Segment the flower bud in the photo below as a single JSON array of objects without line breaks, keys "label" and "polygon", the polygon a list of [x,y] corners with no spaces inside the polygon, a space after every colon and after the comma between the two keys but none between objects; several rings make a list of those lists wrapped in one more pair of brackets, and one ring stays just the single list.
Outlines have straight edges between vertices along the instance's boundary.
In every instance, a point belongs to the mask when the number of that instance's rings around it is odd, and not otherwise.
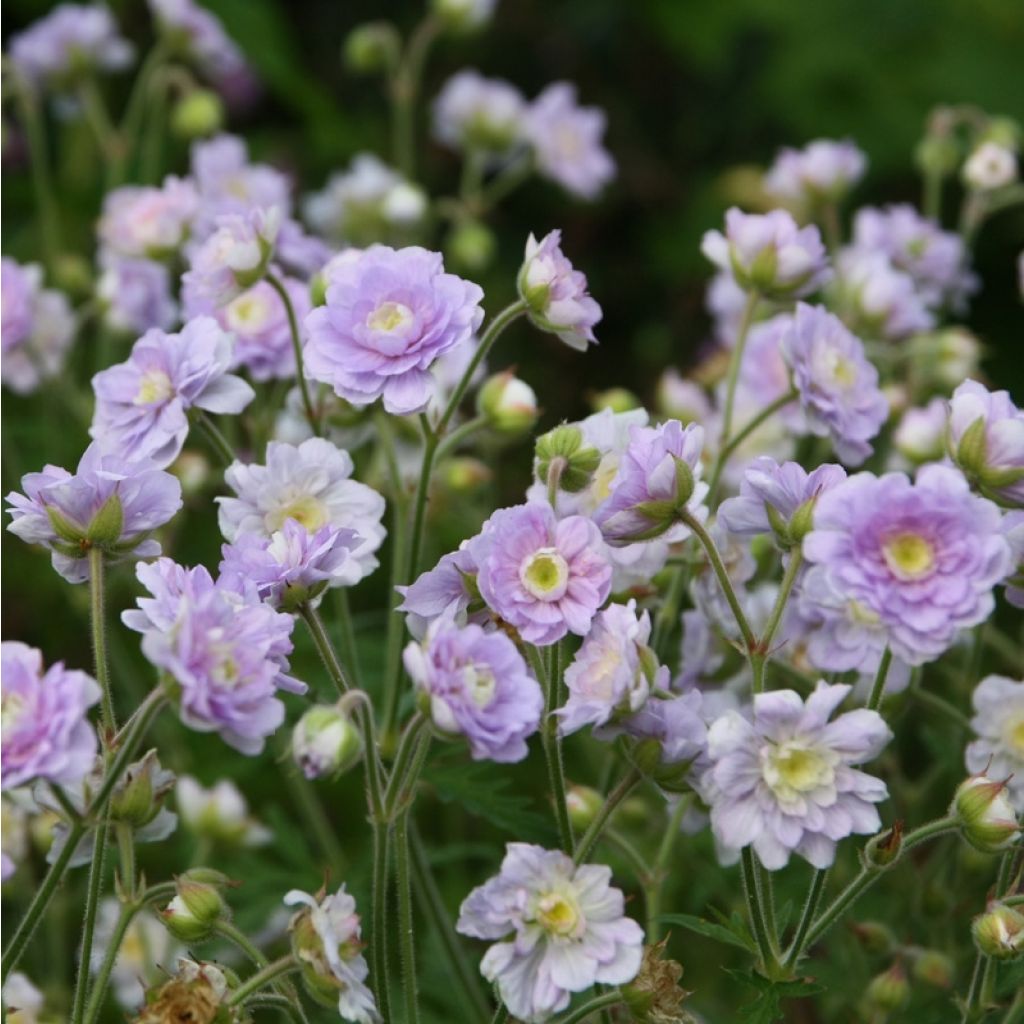
[{"label": "flower bud", "polygon": [[225,115],[224,102],[215,91],[207,89],[194,89],[177,101],[171,115],[171,127],[174,134],[182,139],[189,140],[208,137],[219,131],[224,123]]},{"label": "flower bud", "polygon": [[865,846],[862,853],[862,859],[867,867],[882,870],[894,863],[901,853],[903,841],[903,821],[896,821],[892,827],[872,837]]},{"label": "flower bud", "polygon": [[869,982],[865,995],[866,1002],[873,1009],[890,1013],[899,1010],[908,1002],[910,995],[910,988],[905,972],[899,963],[894,963],[888,970],[876,976]]},{"label": "flower bud", "polygon": [[534,427],[539,416],[536,396],[532,388],[524,381],[516,377],[509,371],[493,374],[482,386],[477,395],[477,411],[486,418],[490,427],[501,433],[511,435],[526,433]]},{"label": "flower bud", "polygon": [[570,787],[566,794],[566,804],[570,820],[577,830],[584,831],[594,820],[604,803],[604,799],[598,791],[590,787],[579,785],[575,785]]},{"label": "flower bud", "polygon": [[146,993],[146,1002],[135,1019],[134,1024],[165,1024],[182,1021],[215,1024],[231,1024],[238,1020],[238,1010],[223,1004],[230,987],[228,977],[221,968],[211,963],[194,961],[183,957],[179,960],[176,974],[157,988],[153,988]]},{"label": "flower bud", "polygon": [[996,782],[983,775],[975,775],[964,781],[957,790],[950,808],[950,814],[957,819],[963,836],[970,844],[985,853],[998,853],[1012,846],[1021,837],[1021,829],[1013,807],[1006,793],[1006,782]]},{"label": "flower bud", "polygon": [[119,497],[116,493],[111,495],[95,514],[86,529],[86,539],[93,545],[103,548],[108,548],[118,543],[122,535],[124,527],[124,517],[123,508]]},{"label": "flower bud", "polygon": [[960,151],[956,140],[947,134],[927,136],[918,143],[915,153],[915,162],[923,174],[944,177],[954,173],[960,161]]},{"label": "flower bud", "polygon": [[971,924],[972,935],[976,946],[983,955],[998,960],[1014,960],[1024,955],[1024,915],[1014,908],[993,900],[988,906],[985,912],[975,917]]},{"label": "flower bud", "polygon": [[536,448],[535,473],[541,481],[547,481],[553,463],[560,468],[558,488],[570,493],[576,493],[588,486],[601,461],[601,455],[595,448],[584,446],[582,432],[576,427],[563,424],[538,438]]},{"label": "flower bud", "polygon": [[177,880],[177,893],[160,915],[165,926],[175,938],[187,943],[195,943],[209,938],[213,933],[213,925],[225,915],[227,908],[217,888],[210,884],[182,877]]},{"label": "flower bud", "polygon": [[342,57],[345,67],[354,74],[369,75],[386,72],[396,64],[400,56],[401,40],[394,26],[386,21],[376,21],[356,26],[348,35],[343,43]]},{"label": "flower bud", "polygon": [[128,766],[122,778],[115,787],[111,797],[110,812],[113,820],[128,824],[135,828],[140,828],[150,823],[160,811],[166,797],[174,787],[175,777],[173,773],[162,769],[155,750],[150,750],[140,761]]},{"label": "flower bud", "polygon": [[451,31],[461,33],[470,32],[481,27],[491,18],[495,4],[493,0],[432,0],[432,11],[443,26]]},{"label": "flower bud", "polygon": [[882,955],[891,953],[897,946],[896,937],[888,926],[880,922],[867,921],[853,924],[851,930],[867,952]]},{"label": "flower bud", "polygon": [[347,711],[337,705],[315,705],[304,714],[294,728],[292,739],[292,756],[308,780],[328,775],[336,777],[354,765],[362,757],[363,745],[360,733]]},{"label": "flower bud", "polygon": [[94,287],[93,273],[89,263],[80,254],[67,252],[60,254],[54,264],[53,274],[54,282],[59,289],[73,297],[80,297],[84,298],[92,294]]},{"label": "flower bud", "polygon": [[464,220],[455,225],[447,237],[445,244],[445,252],[450,258],[454,266],[473,272],[480,271],[492,263],[497,247],[497,241],[493,232],[485,225],[475,220]]},{"label": "flower bud", "polygon": [[465,456],[445,459],[440,471],[441,483],[448,489],[457,493],[466,493],[475,491],[490,481],[493,477],[493,471],[479,459]]},{"label": "flower bud", "polygon": [[637,396],[627,389],[620,387],[615,387],[592,394],[589,400],[591,406],[596,413],[609,408],[615,413],[621,413],[630,411],[641,407],[641,403]]},{"label": "flower bud", "polygon": [[912,971],[914,978],[926,984],[943,989],[948,989],[952,987],[955,971],[955,966],[951,958],[938,950],[927,949],[920,952],[914,959]]},{"label": "flower bud", "polygon": [[962,175],[964,183],[969,190],[980,192],[991,191],[1013,183],[1017,177],[1017,159],[1013,150],[994,141],[986,141],[977,147],[968,158],[963,167]]},{"label": "flower bud", "polygon": [[635,978],[621,989],[623,999],[636,1024],[694,1024],[694,1018],[682,1008],[681,1004],[690,993],[678,984],[684,970],[681,965],[665,956],[666,939],[657,944],[644,946],[642,965]]}]

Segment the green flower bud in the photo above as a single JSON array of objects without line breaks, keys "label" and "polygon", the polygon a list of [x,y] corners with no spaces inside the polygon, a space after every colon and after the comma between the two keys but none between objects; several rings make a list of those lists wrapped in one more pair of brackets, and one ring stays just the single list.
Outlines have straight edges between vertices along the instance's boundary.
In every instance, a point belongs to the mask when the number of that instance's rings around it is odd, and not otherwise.
[{"label": "green flower bud", "polygon": [[212,937],[214,924],[225,914],[227,908],[217,889],[210,884],[180,878],[177,883],[177,894],[160,914],[166,928],[176,938],[187,943],[196,943]]},{"label": "green flower bud", "polygon": [[223,100],[215,91],[207,89],[194,89],[182,97],[175,103],[171,115],[171,128],[173,133],[180,138],[190,140],[208,137],[218,132],[224,124],[225,116],[225,108]]},{"label": "green flower bud", "polygon": [[432,0],[431,6],[433,13],[445,29],[458,33],[468,33],[482,27],[489,18],[492,5],[483,0]]},{"label": "green flower bud", "polygon": [[979,416],[964,432],[955,450],[951,452],[951,456],[959,468],[967,475],[971,477],[980,477],[986,468],[987,448],[985,424],[985,417]]},{"label": "green flower bud", "polygon": [[904,969],[897,961],[886,971],[876,976],[870,981],[865,994],[866,1003],[873,1009],[890,1013],[899,1010],[910,1000],[910,988]]},{"label": "green flower bud", "polygon": [[599,392],[590,396],[590,404],[596,413],[609,408],[615,413],[621,413],[640,408],[641,403],[637,396],[627,389],[620,387],[615,387]]},{"label": "green flower bud", "polygon": [[78,253],[64,253],[57,257],[53,271],[54,284],[61,290],[74,297],[85,298],[92,293],[94,285],[92,270],[88,261]]},{"label": "green flower bud", "polygon": [[1024,914],[1013,908],[993,900],[988,906],[986,911],[973,919],[971,929],[975,945],[984,956],[998,960],[1015,960],[1024,955]]},{"label": "green flower bud", "polygon": [[443,485],[450,490],[457,493],[466,493],[475,491],[490,481],[493,477],[493,471],[479,459],[463,456],[445,460],[440,470],[440,478]]},{"label": "green flower bud", "polygon": [[570,820],[575,828],[582,832],[593,822],[604,803],[604,798],[598,791],[590,787],[579,785],[574,785],[569,788],[566,794],[566,804]]},{"label": "green flower bud", "polygon": [[397,64],[400,56],[401,40],[397,31],[391,23],[384,21],[376,21],[357,26],[350,32],[343,43],[342,58],[345,67],[354,74],[369,75],[386,72]]},{"label": "green flower bud", "polygon": [[985,853],[999,853],[1013,845],[1021,837],[1021,829],[1014,809],[1006,793],[1006,781],[996,782],[982,775],[975,775],[964,781],[957,790],[950,808],[950,814],[957,819],[963,836],[970,844]]},{"label": "green flower bud", "polygon": [[91,544],[102,548],[111,547],[119,542],[124,528],[124,519],[123,508],[119,497],[116,493],[111,495],[99,510],[94,515],[86,530],[86,538]]},{"label": "green flower bud", "polygon": [[959,165],[961,157],[960,147],[952,136],[945,135],[928,135],[918,143],[915,152],[915,162],[923,174],[944,177],[953,174]]},{"label": "green flower bud", "polygon": [[866,867],[882,870],[894,863],[901,853],[903,842],[903,821],[897,821],[892,827],[872,837],[865,846],[862,853],[862,858]]},{"label": "green flower bud", "polygon": [[485,225],[475,220],[463,220],[454,226],[445,241],[445,252],[455,266],[473,272],[479,272],[492,264],[497,247],[497,240],[494,232]]},{"label": "green flower bud", "polygon": [[482,386],[477,395],[477,412],[486,418],[490,427],[498,432],[509,435],[523,434],[531,430],[535,425],[539,416],[536,395],[530,386],[509,371],[493,374]]},{"label": "green flower bud", "polygon": [[535,472],[540,481],[547,481],[553,463],[560,471],[558,485],[559,489],[575,494],[588,486],[601,461],[601,455],[595,448],[584,446],[582,433],[578,427],[563,424],[538,438],[536,449]]},{"label": "green flower bud", "polygon": [[292,756],[305,776],[310,779],[326,776],[337,777],[358,762],[363,753],[363,743],[361,735],[346,709],[335,705],[316,705],[308,710],[295,726],[292,738]]},{"label": "green flower bud", "polygon": [[880,922],[868,921],[852,924],[851,929],[866,951],[873,954],[889,954],[895,949],[897,944],[896,937],[888,926]]},{"label": "green flower bud", "polygon": [[174,787],[175,779],[174,773],[162,769],[155,750],[150,750],[141,760],[129,766],[111,795],[110,811],[112,819],[139,828],[149,824],[159,813],[166,797]]},{"label": "green flower bud", "polygon": [[955,971],[955,966],[951,958],[940,951],[927,949],[920,952],[914,960],[912,970],[914,978],[924,983],[937,988],[948,989],[952,987]]},{"label": "green flower bud", "polygon": [[1020,123],[1013,118],[1002,116],[997,116],[990,119],[981,137],[981,141],[991,142],[1011,150],[1017,150],[1021,143],[1022,135]]}]

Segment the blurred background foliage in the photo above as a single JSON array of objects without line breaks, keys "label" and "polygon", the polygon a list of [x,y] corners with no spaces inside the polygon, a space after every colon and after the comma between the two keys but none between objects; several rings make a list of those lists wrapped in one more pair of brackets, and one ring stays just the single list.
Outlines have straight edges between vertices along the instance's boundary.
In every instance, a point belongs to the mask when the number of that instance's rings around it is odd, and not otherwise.
[{"label": "blurred background foliage", "polygon": [[[767,164],[779,146],[820,137],[853,137],[872,162],[855,204],[919,199],[911,153],[935,104],[968,102],[1024,122],[1024,3],[1009,0],[506,0],[483,35],[441,40],[427,65],[424,95],[431,98],[450,73],[467,66],[513,81],[531,98],[553,79],[576,82],[582,102],[605,108],[619,177],[594,206],[571,201],[555,187],[533,180],[503,204],[491,222],[498,236],[498,259],[480,278],[491,313],[509,302],[526,234],[562,227],[566,252],[587,275],[605,314],[598,347],[584,357],[520,324],[502,341],[492,365],[516,365],[547,411],[542,426],[587,412],[587,394],[613,386],[627,386],[648,402],[662,368],[694,364],[708,335],[702,297],[709,269],[698,250],[702,232],[719,224],[725,206],[749,197],[749,168]],[[347,75],[338,56],[346,32],[363,21],[389,17],[406,33],[421,15],[422,3],[360,0],[208,0],[260,74],[264,94],[227,125],[249,141],[252,157],[289,169],[305,193],[364,149],[388,155],[387,103],[378,80]],[[257,815],[279,835],[273,846],[259,851],[215,850],[208,862],[246,883],[229,897],[242,927],[259,927],[291,886],[315,889],[328,863],[366,906],[369,861],[359,774],[306,788],[282,760],[240,758],[214,737],[197,736],[166,717],[153,735],[169,766],[211,782],[224,775],[238,780]],[[514,837],[553,841],[539,764],[471,767],[462,753],[438,746],[417,815],[449,910],[493,869],[504,841]],[[894,921],[900,941],[938,947],[957,956],[955,981],[963,990],[971,964],[966,926],[992,876],[992,863],[945,840],[899,870],[877,887],[857,915]],[[49,568],[47,557],[3,533],[3,637],[27,641],[76,667],[89,665],[86,588],[66,586]],[[4,491],[41,463],[73,464],[84,446],[89,410],[84,388],[96,362],[87,337],[75,354],[74,376],[26,400],[3,396]],[[989,347],[988,375],[1000,386],[1024,395],[1023,325],[1015,263],[1024,238],[1024,216],[1019,207],[988,222],[978,240],[977,267],[985,285],[966,320]],[[941,811],[961,774],[962,732],[942,721],[925,724],[886,756],[882,770],[893,781],[890,814],[916,824]],[[889,965],[840,926],[825,957],[807,968],[832,990],[828,996],[791,1003],[789,1020],[847,1021],[870,976]],[[53,131],[65,237],[88,257],[101,194],[100,169],[87,133],[68,125]],[[486,458],[496,478],[471,502],[442,490],[434,499],[433,555],[440,554],[476,528],[484,508],[518,500],[530,464],[525,443]],[[744,990],[720,969],[746,962],[739,950],[676,929],[671,946],[708,1021],[731,1021]],[[717,871],[707,836],[679,843],[663,905],[694,915],[737,907],[733,873]],[[38,256],[30,187],[16,146],[5,147],[3,251],[24,260]],[[219,542],[211,509],[215,478],[176,522],[165,546],[178,561],[217,564]],[[62,898],[68,917],[33,947],[25,968],[59,999],[71,976],[67,960],[80,877]],[[380,666],[388,558],[379,572],[353,595],[363,673],[372,690]],[[134,636],[116,624],[110,643],[124,713],[151,685]],[[435,936],[423,929],[421,979],[434,1020],[453,1020],[450,977]],[[434,196],[452,192],[458,179],[458,160],[423,134],[418,161],[422,181]],[[142,863],[154,881],[187,867],[196,850],[181,833],[157,848],[142,848]],[[620,822],[644,852],[656,847],[663,818],[650,792]],[[940,1024],[953,1019],[947,992],[915,984],[913,1001],[900,1020]],[[603,752],[595,743],[568,744],[569,773],[576,782],[600,783]],[[112,2],[127,35],[143,46],[152,38],[144,3]],[[52,7],[49,3],[8,0],[4,7],[3,38]],[[126,567],[111,574],[110,616],[134,601],[137,585]],[[325,697],[327,682],[298,629],[296,668]],[[795,865],[779,879],[781,914],[799,900],[808,872]],[[613,849],[603,850],[641,915],[639,889]],[[187,169],[187,146],[171,140],[165,153],[168,172]],[[849,849],[833,873],[836,886],[856,868]],[[104,85],[113,108],[124,103],[124,80]],[[10,896],[9,910],[26,896],[27,883]],[[953,678],[948,696],[967,703]],[[474,965],[483,948],[467,948]]]}]

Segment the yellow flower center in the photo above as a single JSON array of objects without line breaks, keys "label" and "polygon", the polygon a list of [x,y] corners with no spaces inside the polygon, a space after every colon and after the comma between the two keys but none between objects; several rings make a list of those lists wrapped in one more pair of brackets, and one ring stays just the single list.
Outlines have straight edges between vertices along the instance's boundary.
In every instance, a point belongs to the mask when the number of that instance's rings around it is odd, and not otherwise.
[{"label": "yellow flower center", "polygon": [[529,557],[523,564],[520,570],[520,579],[525,589],[532,595],[542,600],[551,601],[559,599],[566,592],[569,573],[568,562],[553,548],[541,548]]},{"label": "yellow flower center", "polygon": [[134,399],[134,405],[151,405],[161,403],[171,398],[174,393],[173,385],[169,377],[164,371],[157,369],[147,370],[142,376],[137,393]]},{"label": "yellow flower center", "polygon": [[617,474],[619,466],[619,457],[614,454],[608,454],[602,459],[594,475],[591,486],[591,492],[596,504],[599,504],[609,497],[611,490],[611,486]]},{"label": "yellow flower center", "polygon": [[849,617],[856,623],[870,626],[877,625],[881,619],[878,614],[857,600],[850,600],[848,604]]},{"label": "yellow flower center", "polygon": [[550,892],[541,897],[537,905],[537,919],[544,929],[553,935],[566,936],[571,935],[577,928],[580,922],[580,911],[566,895],[556,892]]},{"label": "yellow flower center", "polygon": [[769,749],[763,756],[762,773],[766,783],[783,802],[795,799],[800,795],[814,790],[822,786],[831,784],[834,774],[834,758],[830,758],[826,753],[807,746],[794,739]]},{"label": "yellow flower center", "polygon": [[225,319],[230,330],[242,333],[253,333],[263,328],[269,319],[270,309],[270,303],[266,295],[255,291],[249,291],[230,302],[225,309]]},{"label": "yellow flower center", "polygon": [[488,667],[484,665],[471,664],[464,667],[462,674],[463,682],[467,692],[477,707],[483,708],[489,705],[493,699],[496,688],[496,679]]},{"label": "yellow flower center", "polygon": [[12,694],[4,694],[0,706],[0,721],[3,732],[7,733],[16,726],[17,722],[26,706],[26,702],[20,694],[10,693]]},{"label": "yellow flower center", "polygon": [[325,504],[314,496],[307,494],[296,497],[290,502],[280,507],[266,517],[266,523],[269,530],[273,532],[281,529],[285,521],[290,518],[295,520],[299,523],[311,534],[328,522],[328,513]]},{"label": "yellow flower center", "polygon": [[413,315],[411,310],[403,304],[389,301],[381,304],[367,317],[367,326],[373,330],[388,333],[392,333],[411,322]]},{"label": "yellow flower center", "polygon": [[1024,760],[1024,713],[1015,718],[1011,718],[1005,733],[1007,744],[1016,755]]},{"label": "yellow flower center", "polygon": [[892,537],[883,544],[883,554],[890,569],[898,576],[905,579],[918,579],[928,574],[933,569],[935,561],[933,547],[927,539],[916,533],[904,532]]}]

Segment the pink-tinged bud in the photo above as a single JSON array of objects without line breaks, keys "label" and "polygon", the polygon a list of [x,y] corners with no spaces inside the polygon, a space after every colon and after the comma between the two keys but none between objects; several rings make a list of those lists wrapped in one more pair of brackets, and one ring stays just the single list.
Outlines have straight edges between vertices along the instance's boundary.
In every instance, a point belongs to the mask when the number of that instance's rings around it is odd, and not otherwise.
[{"label": "pink-tinged bud", "polygon": [[985,853],[998,853],[1011,847],[1021,837],[1021,828],[1013,807],[1006,793],[1006,781],[996,782],[983,775],[972,776],[962,783],[956,792],[950,810],[951,815],[957,819],[964,837],[973,846]]},{"label": "pink-tinged bud", "polygon": [[1014,960],[1024,955],[1024,915],[1014,908],[993,900],[988,906],[986,911],[973,919],[971,928],[974,941],[978,949],[984,956],[999,960]]},{"label": "pink-tinged bud", "polygon": [[574,785],[569,788],[566,794],[566,804],[570,820],[576,829],[583,831],[591,824],[599,812],[604,802],[602,795],[597,790],[586,786]]},{"label": "pink-tinged bud", "polygon": [[910,987],[904,970],[901,964],[896,962],[886,971],[874,977],[869,984],[865,994],[865,1000],[870,1008],[890,1013],[900,1010],[910,998]]}]

